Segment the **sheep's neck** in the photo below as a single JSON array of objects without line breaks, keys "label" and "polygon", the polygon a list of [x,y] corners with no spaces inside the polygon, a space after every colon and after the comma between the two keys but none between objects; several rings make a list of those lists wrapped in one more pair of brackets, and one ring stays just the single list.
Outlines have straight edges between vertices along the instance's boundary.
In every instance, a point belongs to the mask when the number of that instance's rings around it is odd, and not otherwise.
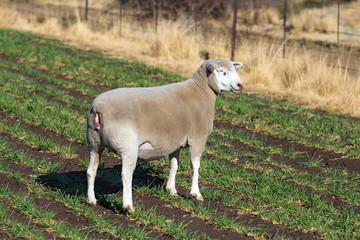
[{"label": "sheep's neck", "polygon": [[215,103],[216,97],[219,94],[212,90],[208,84],[208,79],[204,68],[202,66],[194,75],[192,79],[199,88]]}]

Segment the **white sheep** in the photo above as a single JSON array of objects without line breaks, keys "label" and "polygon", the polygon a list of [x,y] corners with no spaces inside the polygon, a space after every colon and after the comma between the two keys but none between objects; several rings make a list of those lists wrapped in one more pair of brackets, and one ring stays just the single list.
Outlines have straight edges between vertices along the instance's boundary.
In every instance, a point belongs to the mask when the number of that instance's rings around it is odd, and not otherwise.
[{"label": "white sheep", "polygon": [[174,83],[158,87],[142,88],[120,88],[103,93],[94,100],[87,114],[87,138],[90,162],[87,172],[88,188],[88,203],[95,205],[96,201],[94,190],[94,183],[101,153],[105,147],[121,156],[122,160],[123,208],[133,212],[132,191],[132,179],[137,159],[157,159],[169,155],[170,167],[170,172],[166,187],[174,196],[177,192],[175,186],[175,176],[177,171],[180,149],[190,146],[190,157],[192,165],[192,182],[190,194],[198,200],[203,200],[198,184],[200,162],[200,158],[204,150],[206,141],[213,127],[214,114],[216,97],[223,90],[238,93],[243,89],[243,83],[234,69],[241,67],[241,63],[218,59],[212,59],[204,62],[193,77],[183,82]]}]

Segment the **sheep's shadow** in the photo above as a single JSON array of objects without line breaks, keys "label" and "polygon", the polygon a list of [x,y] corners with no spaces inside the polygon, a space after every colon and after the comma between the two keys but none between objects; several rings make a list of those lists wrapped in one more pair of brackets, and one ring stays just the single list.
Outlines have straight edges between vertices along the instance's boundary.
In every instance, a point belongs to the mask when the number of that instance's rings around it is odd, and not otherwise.
[{"label": "sheep's shadow", "polygon": [[[57,172],[39,176],[35,180],[47,188],[57,191],[58,189],[61,193],[75,196],[86,196],[87,192],[87,180],[86,171],[70,171],[66,172]],[[97,174],[95,182],[95,191],[97,198],[109,194],[117,194],[122,191],[121,171],[122,165],[117,165],[112,168],[99,168]],[[145,186],[151,188],[162,186],[164,186],[164,179],[156,176],[159,175],[156,171],[151,171],[137,167],[134,172],[133,179],[133,188]],[[104,204],[105,208],[106,204]]]}]

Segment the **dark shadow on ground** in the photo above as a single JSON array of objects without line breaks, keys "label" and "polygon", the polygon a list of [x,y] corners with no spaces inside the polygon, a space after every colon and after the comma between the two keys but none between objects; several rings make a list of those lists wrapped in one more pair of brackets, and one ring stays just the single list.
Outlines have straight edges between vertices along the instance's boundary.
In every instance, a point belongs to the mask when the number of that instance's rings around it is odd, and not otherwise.
[{"label": "dark shadow on ground", "polygon": [[[59,190],[65,194],[80,196],[86,196],[87,192],[87,183],[86,170],[82,171],[71,171],[59,173],[54,173],[38,176],[36,181],[53,190]],[[114,194],[122,191],[121,171],[122,165],[117,165],[112,168],[99,168],[97,174],[95,182],[95,193],[97,198],[105,194]],[[161,186],[164,186],[164,180],[161,178],[153,175],[158,175],[156,172],[145,170],[140,167],[137,167],[134,172],[133,179],[133,188],[137,187],[146,186],[150,188]]]}]

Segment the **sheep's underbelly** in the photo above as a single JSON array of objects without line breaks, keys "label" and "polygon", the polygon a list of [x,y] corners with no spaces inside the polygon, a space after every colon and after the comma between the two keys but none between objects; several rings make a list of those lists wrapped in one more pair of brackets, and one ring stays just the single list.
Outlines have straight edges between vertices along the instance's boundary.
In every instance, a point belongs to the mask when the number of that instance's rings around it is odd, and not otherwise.
[{"label": "sheep's underbelly", "polygon": [[174,146],[170,146],[172,147],[167,146],[167,148],[162,148],[158,146],[155,145],[155,146],[150,142],[147,141],[139,145],[138,150],[138,158],[146,160],[154,160],[163,157],[167,156],[172,153],[179,149],[179,148],[183,147],[185,147],[181,144]]},{"label": "sheep's underbelly", "polygon": [[139,146],[138,151],[141,152],[154,151],[155,149],[150,142],[145,142],[143,143]]}]

